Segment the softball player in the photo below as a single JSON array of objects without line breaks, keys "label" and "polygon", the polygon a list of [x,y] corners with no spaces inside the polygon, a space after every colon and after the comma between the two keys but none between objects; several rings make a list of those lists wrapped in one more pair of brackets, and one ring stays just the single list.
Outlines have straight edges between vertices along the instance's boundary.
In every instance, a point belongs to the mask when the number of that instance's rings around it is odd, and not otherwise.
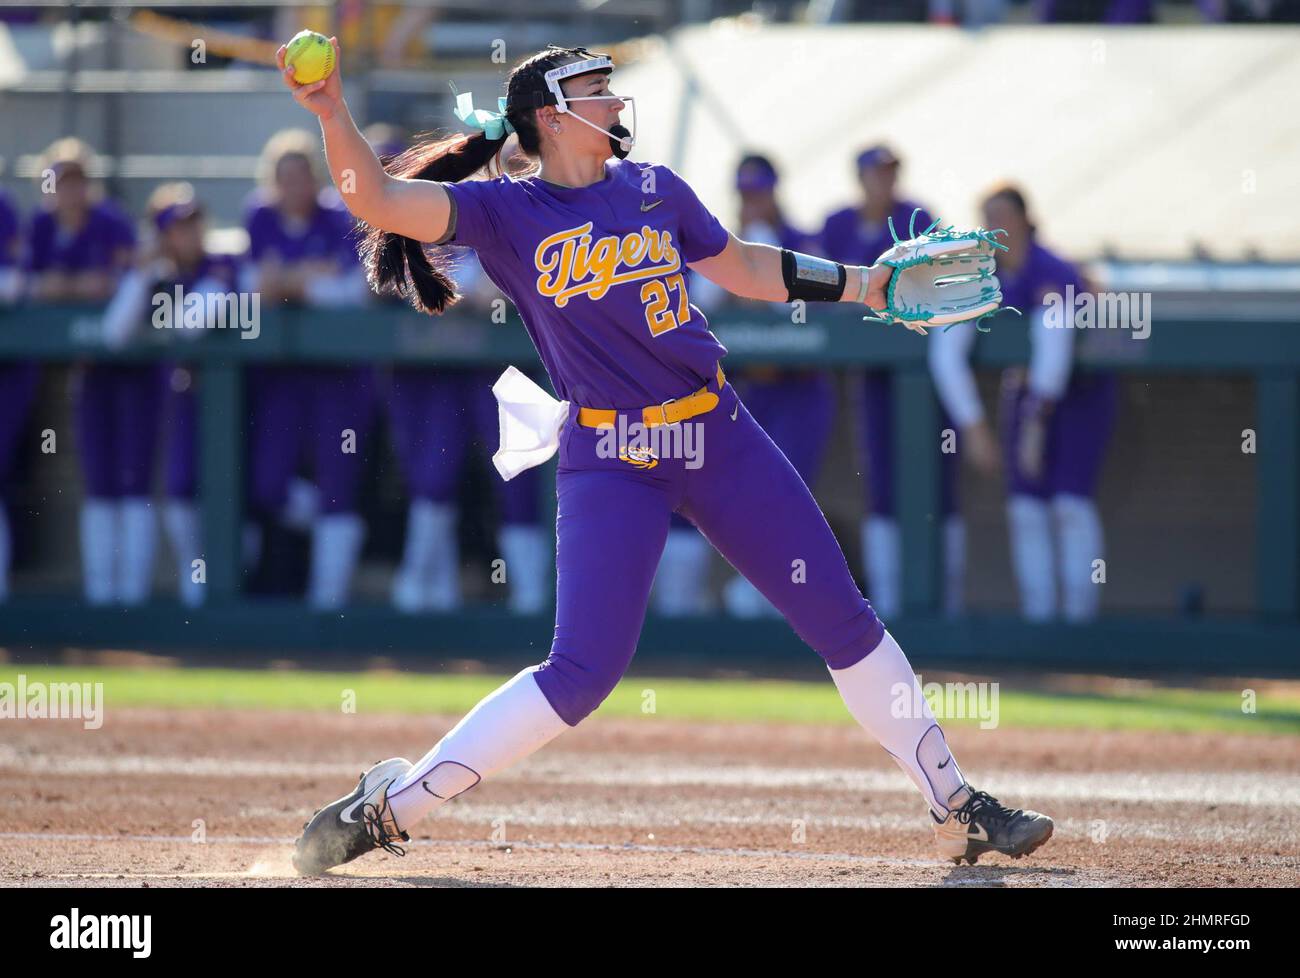
[{"label": "softball player", "polygon": [[[863,371],[860,406],[862,446],[867,463],[867,513],[860,530],[865,575],[876,606],[886,618],[901,611],[903,545],[894,507],[895,448],[894,444],[893,377],[888,370]],[[869,262],[894,244],[887,224],[891,217],[896,228],[906,228],[917,210],[916,227],[925,227],[933,220],[923,207],[895,195],[900,160],[887,146],[877,145],[865,149],[856,157],[856,171],[863,193],[862,201],[828,215],[821,233],[822,254],[842,263]],[[944,611],[950,615],[961,613],[965,558],[965,528],[955,505],[957,470],[952,454],[941,455],[940,511],[943,519]],[[941,416],[939,429],[950,427],[950,419]],[[936,432],[934,444],[939,444],[941,432]]]},{"label": "softball player", "polygon": [[[232,256],[208,254],[204,249],[205,215],[190,183],[161,184],[151,195],[145,211],[156,234],[156,248],[125,277],[104,316],[104,336],[111,347],[123,346],[155,313],[154,296],[171,297],[179,286],[185,295],[234,294],[238,287],[238,263]],[[165,434],[163,523],[176,561],[178,594],[183,603],[192,607],[203,603],[203,585],[194,580],[193,561],[203,554],[197,505],[197,426],[196,369],[189,364],[166,362],[157,367],[155,378],[163,408]],[[214,306],[206,302],[202,329],[187,328],[175,310],[170,340],[181,343],[201,338],[205,329],[233,323],[218,323]]]},{"label": "softball player", "polygon": [[[1051,835],[1052,820],[1033,812],[1007,809],[966,783],[929,708],[897,709],[904,691],[924,703],[908,661],[855,585],[840,548],[802,479],[741,403],[719,363],[726,353],[684,291],[687,265],[736,294],[763,301],[850,301],[881,309],[891,268],[843,265],[776,247],[746,243],[729,234],[672,169],[624,160],[635,143],[635,102],[610,91],[611,58],[578,48],[550,48],[515,67],[496,111],[474,109],[467,93],[458,97],[457,115],[480,132],[424,144],[389,175],[350,119],[337,70],[325,81],[299,87],[284,75],[298,102],[321,118],[331,173],[356,175],[347,204],[369,228],[364,252],[376,288],[399,288],[420,311],[439,312],[456,298],[444,270],[430,263],[421,244],[454,242],[477,251],[485,271],[517,307],[562,402],[534,400],[535,416],[517,418],[542,436],[542,451],[529,441],[503,445],[497,459],[543,461],[557,443],[557,615],[551,654],[486,697],[417,763],[391,758],[364,773],[355,791],[321,809],[305,827],[293,857],[300,873],[318,873],[377,847],[396,853],[418,821],[444,802],[536,750],[591,714],[616,685],[633,656],[672,512],[680,512],[784,614],[795,630],[824,660],[852,715],[898,762],[925,797],[940,850],[947,858],[972,860],[990,849],[1020,857]],[[539,168],[532,176],[467,180],[490,165],[512,131]],[[634,423],[661,436],[658,451],[631,442],[611,452],[610,436]],[[511,368],[496,385],[503,405],[521,376]],[[680,449],[689,436],[702,449],[693,467]],[[633,132],[619,121],[630,106]]]},{"label": "softball player", "polygon": [[[315,609],[332,609],[345,604],[366,531],[356,508],[366,440],[375,417],[377,402],[372,368],[269,366],[249,370],[249,406],[250,506],[264,534],[264,558],[274,564],[280,555],[276,541],[303,444],[311,445],[313,475],[320,488],[320,512],[313,521],[308,603]],[[309,133],[289,130],[276,134],[264,148],[260,163],[262,184],[249,200],[245,221],[250,243],[245,288],[260,293],[264,303],[286,302],[314,307],[363,306],[369,295],[351,236],[354,223],[333,192],[321,190],[314,163],[320,147]],[[343,451],[343,431],[353,431],[358,449],[350,453]]]},{"label": "softball player", "polygon": [[[411,496],[402,561],[393,580],[392,598],[395,608],[408,612],[453,610],[461,606],[457,499],[471,448],[491,456],[499,433],[497,404],[491,389],[496,374],[486,370],[408,367],[393,369],[388,400],[393,445]],[[496,488],[499,517],[498,545],[508,571],[508,609],[517,614],[539,614],[548,604],[549,565],[553,559],[540,525],[540,483],[537,470],[529,470]],[[456,273],[457,292],[469,285],[473,274],[462,267]],[[468,264],[477,264],[469,249],[449,249],[468,253]]]},{"label": "softball player", "polygon": [[[158,429],[159,392],[153,365],[104,362],[79,365],[74,375],[77,445],[85,483],[80,528],[84,596],[89,604],[140,604],[149,597],[158,528],[149,495]],[[55,181],[49,207],[38,212],[31,222],[28,259],[32,299],[45,302],[107,303],[133,260],[137,240],[133,221],[112,201],[95,196],[88,174],[93,152],[79,140],[66,137],[46,149],[41,170],[53,174]]]},{"label": "softball player", "polygon": [[[485,369],[394,366],[388,383],[388,419],[393,445],[411,497],[401,562],[394,576],[391,594],[394,607],[403,612],[448,611],[461,607],[457,496],[471,445],[490,454],[498,436],[497,403],[490,390],[495,376]],[[531,470],[497,488],[500,517],[498,544],[508,570],[508,607],[516,614],[539,614],[550,601],[548,567],[553,559],[540,524],[540,482],[537,471]],[[484,309],[500,295],[483,273],[472,249],[448,248],[456,287],[476,308]],[[399,129],[379,122],[364,131],[378,158],[386,165],[405,151],[408,144]],[[394,295],[384,301],[403,302]]]},{"label": "softball player", "polygon": [[[810,487],[814,485],[831,435],[835,412],[835,389],[829,372],[819,369],[752,366],[731,379],[749,411]],[[736,166],[735,187],[740,199],[739,216],[740,238],[794,251],[817,252],[816,237],[790,225],[777,198],[779,175],[773,163],[761,154],[746,154]],[[704,591],[710,549],[707,541],[680,515],[674,514],[668,542],[652,592],[652,607],[660,612],[677,610],[655,596],[700,594]],[[735,574],[722,588],[723,606],[732,616],[746,618],[779,614],[744,576]],[[708,313],[733,296],[694,272],[688,280],[695,303]],[[783,303],[768,307],[778,316],[789,317],[790,306]],[[696,547],[703,557],[690,560]],[[688,611],[706,610],[686,605]]]},{"label": "softball player", "polygon": [[[1030,328],[1031,352],[1027,367],[1006,370],[1002,386],[1003,452],[1009,487],[1007,510],[1013,564],[1023,615],[1030,620],[1047,620],[1060,615],[1071,621],[1090,620],[1098,613],[1101,589],[1092,579],[1093,560],[1104,558],[1104,534],[1093,497],[1117,414],[1118,380],[1114,373],[1076,368],[1073,364],[1074,329],[1049,328],[1044,318],[1044,297],[1072,285],[1078,295],[1092,290],[1075,267],[1040,244],[1022,192],[1011,185],[989,192],[982,206],[988,226],[1006,228],[1008,251],[998,257],[998,275],[1005,303],[1024,311]],[[994,449],[968,360],[975,331],[954,329],[935,337],[929,350],[932,372],[941,398],[961,429],[963,441],[988,456]]]}]

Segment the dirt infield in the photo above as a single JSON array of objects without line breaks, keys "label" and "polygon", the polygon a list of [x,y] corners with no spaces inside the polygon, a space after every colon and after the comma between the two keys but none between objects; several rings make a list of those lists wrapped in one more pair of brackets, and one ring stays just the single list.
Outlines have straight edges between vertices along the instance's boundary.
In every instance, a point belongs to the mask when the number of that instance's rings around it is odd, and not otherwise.
[{"label": "dirt infield", "polygon": [[303,713],[133,709],[117,711],[102,729],[89,732],[77,721],[9,720],[0,741],[0,886],[701,885],[1296,886],[1300,881],[1300,779],[1295,738],[951,728],[948,736],[969,779],[1009,803],[1039,808],[1057,819],[1057,834],[1047,846],[1021,862],[987,855],[978,866],[957,868],[935,857],[924,811],[915,790],[883,752],[854,727],[682,723],[650,715],[637,721],[594,717],[534,757],[447,805],[418,828],[406,859],[374,853],[322,879],[294,878],[288,859],[294,836],[315,807],[346,792],[363,768],[386,756],[421,756],[455,719]]}]

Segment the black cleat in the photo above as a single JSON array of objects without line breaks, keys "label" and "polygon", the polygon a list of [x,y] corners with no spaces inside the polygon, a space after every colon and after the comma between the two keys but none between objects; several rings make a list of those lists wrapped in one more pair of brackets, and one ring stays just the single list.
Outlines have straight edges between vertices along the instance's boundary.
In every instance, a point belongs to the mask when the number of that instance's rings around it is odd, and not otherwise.
[{"label": "black cleat", "polygon": [[409,760],[394,758],[377,764],[360,776],[359,783],[353,792],[317,811],[297,841],[292,859],[295,870],[302,876],[314,875],[353,860],[376,847],[401,857],[406,851],[395,843],[398,839],[409,842],[409,836],[397,828],[387,801],[387,790],[392,783],[404,776],[411,766]]},{"label": "black cleat", "polygon": [[976,791],[967,783],[948,800],[951,806],[948,817],[941,819],[931,812],[937,843],[942,855],[959,865],[964,858],[971,866],[986,852],[999,852],[1017,859],[1033,852],[1051,838],[1055,825],[1049,817],[1033,811],[1008,809],[986,792]]}]

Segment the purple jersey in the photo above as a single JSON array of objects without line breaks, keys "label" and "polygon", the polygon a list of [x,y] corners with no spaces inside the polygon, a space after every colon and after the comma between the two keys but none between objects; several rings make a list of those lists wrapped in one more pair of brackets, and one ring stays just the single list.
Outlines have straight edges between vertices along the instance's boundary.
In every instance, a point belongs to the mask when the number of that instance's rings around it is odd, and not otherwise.
[{"label": "purple jersey", "polygon": [[323,190],[318,197],[318,207],[302,227],[293,227],[264,193],[258,190],[250,197],[246,210],[245,227],[249,235],[249,256],[254,263],[275,254],[284,265],[303,261],[336,259],[341,272],[358,263],[357,243],[351,235],[356,223],[354,219],[338,200],[337,194]]},{"label": "purple jersey", "polygon": [[31,221],[27,262],[29,270],[36,273],[53,270],[68,272],[85,271],[105,271],[113,269],[115,256],[120,250],[134,248],[136,240],[135,230],[129,217],[113,202],[106,200],[93,204],[88,212],[87,219],[79,230],[70,234],[61,227],[52,211],[40,211]]},{"label": "purple jersey", "polygon": [[819,246],[818,236],[793,227],[788,224],[783,223],[780,230],[780,246],[785,249],[807,253],[814,253]]},{"label": "purple jersey", "polygon": [[1035,11],[1038,19],[1045,23],[1092,23],[1103,22],[1109,24],[1149,24],[1155,21],[1153,0],[1081,0],[1038,0]]},{"label": "purple jersey", "polygon": [[225,254],[211,254],[205,253],[196,268],[179,276],[174,284],[180,284],[185,291],[192,291],[201,284],[208,288],[229,292],[238,291],[238,277],[239,267],[238,260],[233,256]]},{"label": "purple jersey", "polygon": [[0,190],[0,269],[18,266],[21,252],[21,227],[18,211],[9,195]]},{"label": "purple jersey", "polygon": [[1002,289],[1004,306],[1014,306],[1027,316],[1034,310],[1040,308],[1045,294],[1051,292],[1063,293],[1067,284],[1072,284],[1077,294],[1086,291],[1087,285],[1075,266],[1048,250],[1035,240],[1031,240],[1026,258],[1018,270],[1012,271],[999,262],[997,276]]},{"label": "purple jersey", "polygon": [[605,163],[606,178],[587,187],[567,188],[538,179],[501,178],[445,185],[453,203],[452,241],[475,249],[486,274],[517,307],[559,397],[582,406],[631,410],[690,393],[714,376],[726,349],[710,331],[704,314],[688,301],[685,265],[719,254],[727,245],[728,233],[677,174],[665,166],[612,160]]},{"label": "purple jersey", "polygon": [[[853,206],[834,212],[827,218],[821,233],[821,249],[825,256],[842,264],[871,265],[895,243],[886,220],[874,225],[868,225],[863,221],[859,207]],[[920,206],[912,201],[897,201],[889,214],[900,237],[906,239],[912,213]],[[923,208],[917,216],[915,224],[918,233],[934,220]]]},{"label": "purple jersey", "polygon": [[782,220],[778,226],[767,222],[752,222],[742,226],[740,236],[747,241],[767,244],[789,250],[810,253],[815,251],[818,245],[817,237],[797,229]]}]

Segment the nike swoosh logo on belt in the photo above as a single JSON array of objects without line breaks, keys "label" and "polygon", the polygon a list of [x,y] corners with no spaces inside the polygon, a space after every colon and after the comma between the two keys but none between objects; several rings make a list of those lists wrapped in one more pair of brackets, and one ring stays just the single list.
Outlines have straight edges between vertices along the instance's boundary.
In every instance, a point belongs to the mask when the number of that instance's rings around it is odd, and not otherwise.
[{"label": "nike swoosh logo on belt", "polygon": [[651,202],[641,201],[640,208],[641,212],[644,213],[649,211],[663,203],[663,198]]}]

